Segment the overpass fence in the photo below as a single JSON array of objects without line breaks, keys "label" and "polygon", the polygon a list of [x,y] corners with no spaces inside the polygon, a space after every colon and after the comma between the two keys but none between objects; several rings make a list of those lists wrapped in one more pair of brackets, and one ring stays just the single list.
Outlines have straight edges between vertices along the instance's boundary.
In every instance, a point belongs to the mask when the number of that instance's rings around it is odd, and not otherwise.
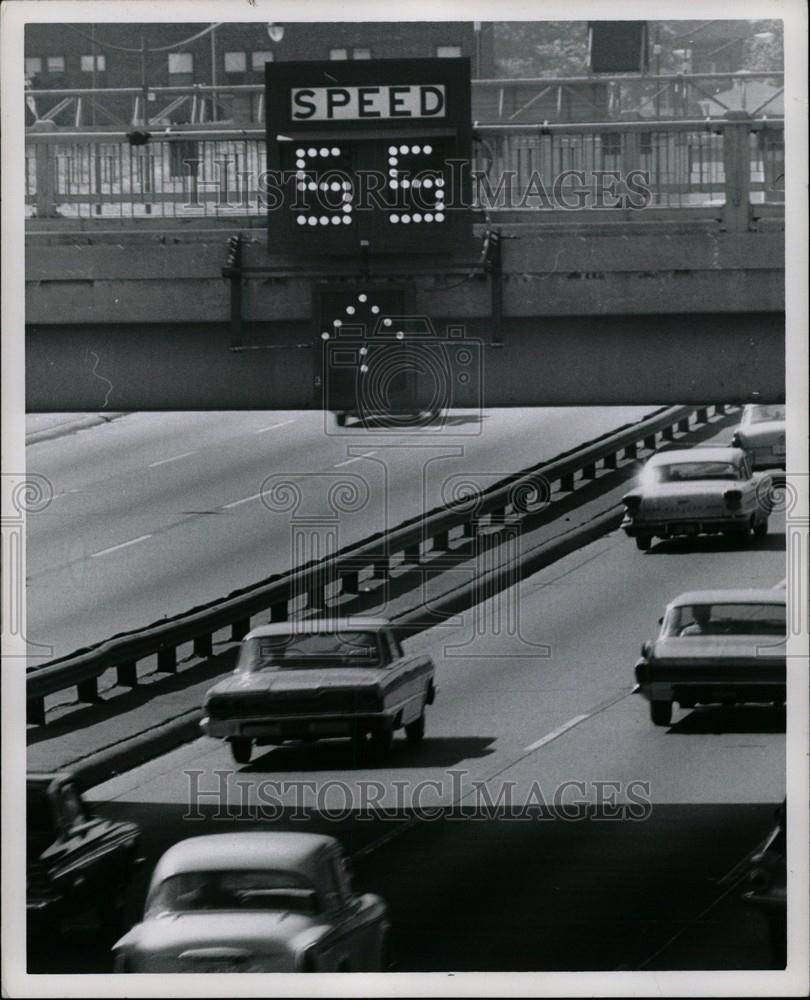
[{"label": "overpass fence", "polygon": [[[723,119],[534,124],[496,123],[474,126],[473,207],[488,211],[546,212],[558,215],[580,209],[621,207],[647,210],[636,214],[640,222],[662,217],[686,218],[688,214],[715,220],[719,213],[730,228],[747,228],[754,205],[756,217],[784,217],[784,120],[754,117],[733,110]],[[132,145],[127,132],[113,127],[88,131],[27,131],[25,147],[25,197],[27,218],[117,219],[263,216],[267,210],[267,168],[264,129],[191,125],[152,132],[144,145]]]},{"label": "overpass fence", "polygon": [[[783,117],[784,110],[784,73],[763,71],[733,72],[580,76],[545,78],[501,78],[472,80],[471,87],[472,114],[475,121],[500,124],[619,120],[628,115],[667,120],[722,116],[730,110],[743,110],[755,116]],[[265,91],[264,84],[193,85],[189,86],[46,89],[33,88],[26,91],[26,124],[48,122],[77,129],[106,125],[155,127],[179,124],[220,123],[221,127],[264,125]]]}]

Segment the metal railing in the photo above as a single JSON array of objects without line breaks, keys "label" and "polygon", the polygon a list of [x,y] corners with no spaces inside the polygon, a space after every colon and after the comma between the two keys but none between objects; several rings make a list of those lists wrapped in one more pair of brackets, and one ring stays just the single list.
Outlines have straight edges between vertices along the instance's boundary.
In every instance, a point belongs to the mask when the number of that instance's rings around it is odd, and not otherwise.
[{"label": "metal railing", "polygon": [[29,724],[46,724],[45,698],[75,688],[79,703],[97,701],[99,678],[110,669],[116,671],[118,685],[134,688],[138,683],[138,662],[155,656],[157,672],[174,673],[177,669],[179,647],[190,643],[195,656],[212,656],[214,633],[230,627],[232,642],[242,639],[250,629],[252,617],[269,612],[271,621],[284,621],[302,614],[337,615],[342,596],[359,594],[361,577],[387,580],[393,566],[403,562],[417,568],[424,561],[434,572],[452,552],[451,533],[458,532],[469,540],[484,531],[495,531],[545,510],[558,494],[568,494],[598,478],[600,472],[615,471],[623,461],[632,461],[700,425],[725,412],[725,406],[672,407],[551,462],[520,473],[487,490],[466,494],[460,499],[320,561],[295,570],[206,607],[29,670],[26,680]]},{"label": "metal railing", "polygon": [[[606,175],[617,174],[620,195],[629,183],[637,189],[634,203],[624,207],[669,209],[704,208],[717,215],[717,206],[780,203],[784,200],[784,126],[781,120],[751,119],[742,114],[720,121],[641,122],[528,125],[488,125],[475,128],[474,194],[477,207],[541,210],[614,207],[615,185]],[[26,139],[26,204],[29,217],[44,218],[234,217],[263,215],[266,210],[262,184],[266,163],[264,132],[258,129],[181,129],[154,134],[146,145],[131,145],[124,132],[30,132]],[[584,187],[592,194],[584,202],[575,191]]]},{"label": "metal railing", "polygon": [[[696,74],[579,76],[575,77],[482,79],[472,81],[472,114],[477,123],[527,123],[619,120],[628,113],[651,119],[682,119],[700,116],[721,117],[729,110],[743,110],[753,115],[783,116],[783,72],[728,72]],[[189,86],[148,87],[146,102],[143,87],[59,89],[33,89],[26,91],[27,123],[45,122],[76,128],[104,125],[233,123],[243,125],[263,125],[265,85],[249,84],[229,86],[200,84]]]}]

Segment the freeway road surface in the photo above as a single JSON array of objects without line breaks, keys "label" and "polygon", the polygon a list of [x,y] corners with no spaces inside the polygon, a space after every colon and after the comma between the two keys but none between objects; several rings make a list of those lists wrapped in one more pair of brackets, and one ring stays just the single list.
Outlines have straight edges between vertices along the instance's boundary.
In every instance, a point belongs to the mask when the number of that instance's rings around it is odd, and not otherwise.
[{"label": "freeway road surface", "polygon": [[[767,968],[773,961],[764,924],[739,901],[739,889],[723,880],[769,830],[774,809],[785,794],[784,711],[765,706],[679,711],[668,729],[651,725],[645,701],[631,693],[633,663],[668,599],[683,590],[730,586],[775,586],[784,576],[784,521],[774,514],[770,534],[742,549],[723,539],[660,543],[644,554],[617,531],[570,555],[454,622],[412,638],[409,648],[429,650],[437,665],[439,694],[429,712],[427,738],[416,748],[398,737],[389,758],[357,763],[347,742],[333,741],[261,749],[249,766],[235,767],[224,745],[204,737],[89,791],[101,812],[138,821],[144,829],[149,864],[177,838],[216,830],[264,828],[321,829],[337,834],[354,856],[358,886],[380,892],[390,905],[399,971],[694,969]],[[32,951],[31,969],[103,971],[108,955],[98,941],[68,949]],[[133,888],[130,917],[135,919],[144,881]],[[368,820],[355,810],[377,799],[377,812]],[[487,809],[503,795],[512,815]],[[528,802],[551,807],[530,812],[516,808]],[[422,806],[418,814],[395,809],[399,805]]]},{"label": "freeway road surface", "polygon": [[[39,646],[37,663],[176,614],[383,530],[448,500],[462,482],[486,486],[522,468],[546,460],[654,411],[651,407],[453,411],[437,426],[395,434],[385,428],[336,429],[331,416],[316,412],[134,413],[101,425],[30,445],[27,449],[28,472],[46,476],[53,486],[54,501],[27,519],[28,639]],[[48,428],[42,417],[30,417],[31,431]]]}]

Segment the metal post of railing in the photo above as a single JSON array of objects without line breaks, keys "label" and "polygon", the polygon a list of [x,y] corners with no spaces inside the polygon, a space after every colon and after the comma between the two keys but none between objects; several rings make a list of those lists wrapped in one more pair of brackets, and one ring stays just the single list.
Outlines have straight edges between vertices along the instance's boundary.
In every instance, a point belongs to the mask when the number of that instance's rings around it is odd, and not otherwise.
[{"label": "metal post of railing", "polygon": [[724,225],[727,231],[748,231],[750,223],[750,201],[751,173],[749,139],[751,120],[750,115],[743,111],[728,111],[725,115],[725,123],[723,131],[723,151],[725,199],[724,214]]},{"label": "metal post of railing", "polygon": [[[639,171],[641,164],[641,133],[633,128],[621,134],[621,160],[622,178],[620,189],[626,185],[628,175],[633,171]],[[621,111],[620,120],[626,122],[637,121],[641,120],[641,115],[635,111]],[[653,196],[657,201],[660,192],[656,191]]]},{"label": "metal post of railing", "polygon": [[54,202],[54,173],[55,163],[54,148],[49,142],[35,145],[36,203],[36,212],[37,218],[45,218],[52,217],[56,214]]}]

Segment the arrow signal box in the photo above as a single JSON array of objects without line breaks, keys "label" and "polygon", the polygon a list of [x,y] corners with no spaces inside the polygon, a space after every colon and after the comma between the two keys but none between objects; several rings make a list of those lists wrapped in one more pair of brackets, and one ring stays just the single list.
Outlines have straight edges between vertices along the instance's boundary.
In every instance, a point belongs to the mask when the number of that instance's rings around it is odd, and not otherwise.
[{"label": "arrow signal box", "polygon": [[447,255],[462,249],[472,236],[470,159],[472,140],[469,59],[421,59],[266,63],[268,246],[272,252],[311,256],[409,253]]}]

